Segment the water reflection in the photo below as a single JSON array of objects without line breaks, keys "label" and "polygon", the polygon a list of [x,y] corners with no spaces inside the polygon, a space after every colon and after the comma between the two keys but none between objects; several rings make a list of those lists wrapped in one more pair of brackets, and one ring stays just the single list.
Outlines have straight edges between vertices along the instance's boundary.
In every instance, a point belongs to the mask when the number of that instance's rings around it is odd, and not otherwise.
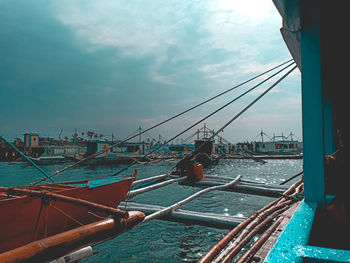
[{"label": "water reflection", "polygon": [[[178,223],[155,220],[148,223],[122,235],[117,238],[104,243],[94,248],[100,253],[80,262],[84,263],[107,262],[150,262],[154,263],[171,262],[195,262],[229,231],[199,226],[188,226]],[[296,174],[302,170],[302,160],[267,160],[266,164],[257,163],[251,160],[221,160],[218,165],[205,170],[205,174],[235,178],[241,174],[245,180],[253,180],[261,182],[278,184],[288,178]],[[185,205],[182,209],[243,217],[247,217],[274,199],[272,198],[220,191],[214,191],[201,196]],[[135,197],[131,201],[142,203],[160,205],[170,205],[181,200],[198,191],[198,188],[188,187],[173,184]],[[27,165],[9,165],[5,163],[0,163],[0,185],[7,186],[28,184],[42,177],[34,168]],[[92,168],[82,166],[68,171],[59,177],[60,181],[84,179],[107,176],[114,173],[124,166],[114,167],[104,166]],[[175,164],[167,162],[149,166],[134,166],[139,169],[138,179],[149,177],[166,173]],[[50,174],[64,167],[63,165],[54,165],[43,168]]]}]

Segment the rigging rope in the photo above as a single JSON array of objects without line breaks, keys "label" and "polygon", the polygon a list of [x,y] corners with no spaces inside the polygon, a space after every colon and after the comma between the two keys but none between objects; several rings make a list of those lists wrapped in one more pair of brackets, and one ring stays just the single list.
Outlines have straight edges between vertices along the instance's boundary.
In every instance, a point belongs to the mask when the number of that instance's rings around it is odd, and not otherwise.
[{"label": "rigging rope", "polygon": [[[212,139],[229,125],[240,116],[253,105],[265,95],[280,82],[293,71],[298,67],[296,65],[286,73],[271,86],[267,89],[260,95],[247,106],[236,115],[228,122],[223,126],[214,134],[207,140],[212,140]],[[206,144],[200,144],[202,145],[198,148],[197,153],[200,149],[200,148],[204,146]],[[194,155],[196,151],[195,150],[192,154],[193,157],[193,153]]]},{"label": "rigging rope", "polygon": [[[74,168],[84,162],[88,160],[98,156],[104,153],[112,148],[117,147],[124,143],[141,135],[174,119],[184,114],[217,98],[239,87],[260,77],[286,64],[294,60],[291,59],[278,65],[258,75],[231,88],[212,97],[180,113],[173,116],[142,131],[123,140],[101,150],[84,158],[69,166],[65,167],[49,176],[41,179],[38,181],[31,184],[35,185],[42,182],[52,178],[52,177],[60,174],[70,169]],[[281,72],[281,70],[276,73],[273,76]],[[293,62],[286,67],[288,67],[295,62]],[[170,142],[171,140],[166,141]],[[261,83],[257,85],[261,85]],[[162,145],[163,146],[166,144]]]},{"label": "rigging rope", "polygon": [[[212,139],[217,135],[235,120],[240,116],[247,110],[252,106],[265,95],[280,82],[286,77],[293,71],[298,67],[296,65],[286,73],[272,85],[267,89],[260,95],[247,106],[236,115],[228,122],[223,126],[215,133],[208,139],[210,140]],[[203,146],[204,144],[200,145]],[[200,146],[199,148],[201,148]]]},{"label": "rigging rope", "polygon": [[[296,63],[293,62],[288,65],[261,82],[232,100],[213,112],[208,115],[189,127],[173,137],[159,146],[155,149],[144,155],[143,158],[144,158],[158,150],[165,145],[191,129],[197,125],[215,114],[231,104],[248,93],[261,85],[281,72],[292,65]],[[239,113],[231,120],[221,128],[207,140],[211,140],[216,136],[230,124],[242,114],[275,86],[288,75],[297,67],[295,65],[293,68],[284,75],[278,80],[268,89]],[[113,176],[115,176],[119,174],[138,162],[135,161],[118,171],[117,173],[113,174]],[[204,144],[202,144],[197,150],[188,155],[188,156],[192,156],[198,152]]]}]

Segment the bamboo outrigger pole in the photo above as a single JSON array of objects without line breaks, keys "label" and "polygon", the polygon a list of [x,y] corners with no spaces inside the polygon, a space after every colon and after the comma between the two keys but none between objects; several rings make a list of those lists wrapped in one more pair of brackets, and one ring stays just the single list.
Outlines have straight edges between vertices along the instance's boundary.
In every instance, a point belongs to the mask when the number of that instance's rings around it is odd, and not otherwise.
[{"label": "bamboo outrigger pole", "polygon": [[283,185],[299,176],[303,174],[305,172],[303,171],[300,172],[284,181],[281,183],[279,184],[282,185]]},{"label": "bamboo outrigger pole", "polygon": [[132,188],[142,184],[147,183],[153,181],[162,180],[169,176],[170,174],[171,173],[167,173],[165,174],[159,175],[138,180],[133,182],[132,184]]},{"label": "bamboo outrigger pole", "polygon": [[172,179],[162,182],[152,185],[135,190],[130,191],[128,195],[127,194],[127,198],[131,198],[139,194],[153,190],[176,182],[179,182],[186,179],[186,176],[184,176],[179,178],[173,179]]},{"label": "bamboo outrigger pole", "polygon": [[34,241],[25,245],[0,254],[0,262],[8,263],[21,262],[46,262],[68,254],[69,253],[82,247],[89,245],[94,245],[114,237],[124,232],[129,230],[141,222],[145,216],[142,212],[130,211],[130,217],[127,219],[115,219],[109,218],[63,232],[40,240]]},{"label": "bamboo outrigger pole", "polygon": [[192,195],[181,201],[163,209],[157,212],[145,217],[144,221],[141,224],[145,223],[153,219],[159,218],[160,217],[171,212],[172,211],[177,209],[181,206],[187,203],[203,194],[214,190],[218,190],[237,184],[241,177],[241,175],[237,177],[232,181],[224,185],[209,187],[211,188],[204,189]]},{"label": "bamboo outrigger pole", "polygon": [[[283,202],[286,198],[282,196],[281,196],[258,211],[252,215],[247,219],[241,223],[236,227],[232,230],[223,238],[208,251],[198,262],[199,263],[205,263],[212,262],[212,261],[220,252],[235,236],[256,218],[261,214],[267,211],[273,212],[274,210],[275,209],[268,210],[271,208]],[[300,186],[302,186],[302,180],[299,180],[299,181],[292,185],[289,189],[284,192],[284,195],[289,195],[293,193],[294,190],[294,195],[298,192],[300,191]],[[265,213],[266,216],[269,213]]]},{"label": "bamboo outrigger pole", "polygon": [[[240,223],[246,219],[236,216],[230,216],[219,214],[198,212],[196,211],[184,210],[180,208],[157,219],[161,220],[184,223],[188,225],[197,225],[217,228],[222,229],[227,229],[229,230],[236,226]],[[128,201],[126,211],[139,211],[144,213],[148,215],[164,209],[164,207],[156,205],[143,204],[139,203],[129,202]],[[126,203],[121,202],[120,207],[125,207]]]},{"label": "bamboo outrigger pole", "polygon": [[[215,262],[221,262],[226,263],[231,262],[231,261],[235,255],[236,256],[245,245],[263,228],[277,216],[288,209],[290,207],[286,205],[284,205],[279,209],[266,218],[262,221],[258,218],[256,220],[258,224],[253,227],[252,227],[245,233],[241,233],[245,235],[240,235],[231,246],[225,252],[227,253],[224,253],[220,254],[218,258],[212,261]],[[251,222],[254,223],[256,222]]]},{"label": "bamboo outrigger pole", "polygon": [[246,151],[245,152],[245,156],[257,162],[263,163],[263,164],[267,163],[266,161],[260,158],[254,156]]},{"label": "bamboo outrigger pole", "polygon": [[266,241],[272,234],[281,223],[283,221],[283,217],[279,217],[267,231],[263,234],[261,236],[257,242],[256,242],[241,256],[239,258],[236,262],[237,263],[243,263],[250,259],[257,251]]}]

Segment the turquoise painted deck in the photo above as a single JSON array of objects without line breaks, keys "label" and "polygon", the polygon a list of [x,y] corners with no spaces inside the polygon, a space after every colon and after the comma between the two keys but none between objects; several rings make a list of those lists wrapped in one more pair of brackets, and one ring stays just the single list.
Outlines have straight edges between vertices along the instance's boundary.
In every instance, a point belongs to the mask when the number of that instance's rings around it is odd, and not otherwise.
[{"label": "turquoise painted deck", "polygon": [[[304,191],[305,199],[300,205],[265,260],[265,262],[350,262],[350,251],[308,245],[314,220],[318,214],[315,209],[319,206],[325,207],[332,197],[328,196],[325,190],[325,179],[324,156],[333,154],[335,150],[335,128],[334,124],[335,104],[341,102],[333,91],[333,82],[340,77],[337,68],[325,67],[326,63],[330,61],[325,58],[339,54],[343,55],[340,48],[337,54],[327,41],[331,37],[336,35],[324,29],[332,28],[329,24],[342,28],[339,22],[333,22],[342,8],[340,4],[317,0],[303,1],[273,0],[283,19],[283,31],[286,43],[294,59],[299,60],[302,77],[302,100],[304,180]],[[329,16],[325,8],[328,2]]]},{"label": "turquoise painted deck", "polygon": [[289,223],[281,234],[274,246],[265,260],[264,263],[291,262],[299,263],[304,262],[350,262],[350,251],[335,249],[312,246],[308,246],[309,237],[313,222],[317,205],[317,203],[307,203],[303,201],[294,214]]},{"label": "turquoise painted deck", "polygon": [[129,176],[119,176],[117,177],[110,178],[98,179],[90,180],[85,183],[78,183],[73,185],[84,187],[88,186],[89,189],[91,189],[105,185],[111,184],[132,178]]}]

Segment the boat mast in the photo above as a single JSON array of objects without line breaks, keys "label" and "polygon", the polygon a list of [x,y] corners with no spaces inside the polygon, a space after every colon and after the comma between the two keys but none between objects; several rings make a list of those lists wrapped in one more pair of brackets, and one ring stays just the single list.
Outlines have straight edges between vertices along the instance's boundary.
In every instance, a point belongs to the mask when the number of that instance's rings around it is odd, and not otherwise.
[{"label": "boat mast", "polygon": [[139,143],[141,143],[141,137],[142,129],[140,125],[138,130],[139,132]]}]

